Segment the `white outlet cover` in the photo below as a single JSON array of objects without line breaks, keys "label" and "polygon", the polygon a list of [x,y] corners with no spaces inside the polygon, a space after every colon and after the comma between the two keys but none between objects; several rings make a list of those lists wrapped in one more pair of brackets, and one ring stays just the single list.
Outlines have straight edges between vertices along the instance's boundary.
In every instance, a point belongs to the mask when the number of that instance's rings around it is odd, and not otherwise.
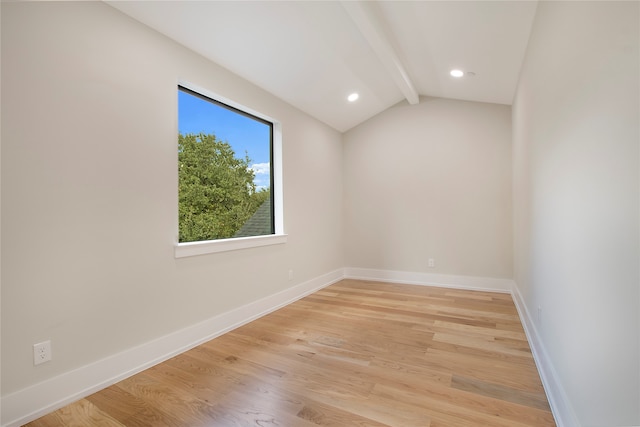
[{"label": "white outlet cover", "polygon": [[33,349],[34,365],[38,365],[50,361],[52,358],[51,345],[51,341],[43,341],[45,342],[38,343],[33,345]]}]

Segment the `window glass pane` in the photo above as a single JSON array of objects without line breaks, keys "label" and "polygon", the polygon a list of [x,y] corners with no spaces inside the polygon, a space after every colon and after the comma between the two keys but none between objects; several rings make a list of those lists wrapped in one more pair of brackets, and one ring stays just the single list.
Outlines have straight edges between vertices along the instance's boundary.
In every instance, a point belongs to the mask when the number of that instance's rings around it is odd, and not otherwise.
[{"label": "window glass pane", "polygon": [[272,152],[273,124],[182,87],[178,89],[178,124],[179,130],[178,153],[179,183],[179,242],[188,242],[274,234],[272,182]]}]

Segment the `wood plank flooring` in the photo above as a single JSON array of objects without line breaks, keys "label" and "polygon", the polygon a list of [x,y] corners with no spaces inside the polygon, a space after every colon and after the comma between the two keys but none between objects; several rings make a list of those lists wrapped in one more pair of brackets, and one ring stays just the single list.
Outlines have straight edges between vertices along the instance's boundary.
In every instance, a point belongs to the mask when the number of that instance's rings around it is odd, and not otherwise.
[{"label": "wood plank flooring", "polygon": [[32,427],[75,426],[135,427],[142,426],[361,426],[427,427],[504,426],[555,426],[524,332],[511,297],[507,294],[349,280],[343,280],[266,316],[28,424]]}]

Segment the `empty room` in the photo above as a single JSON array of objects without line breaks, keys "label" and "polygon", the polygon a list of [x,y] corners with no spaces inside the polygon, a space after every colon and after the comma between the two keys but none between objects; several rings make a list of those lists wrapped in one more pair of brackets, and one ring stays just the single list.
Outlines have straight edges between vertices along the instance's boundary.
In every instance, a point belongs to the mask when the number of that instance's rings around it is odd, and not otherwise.
[{"label": "empty room", "polygon": [[640,426],[640,2],[636,1],[137,1],[1,2],[0,426],[370,426],[419,427],[502,426],[618,427]]}]

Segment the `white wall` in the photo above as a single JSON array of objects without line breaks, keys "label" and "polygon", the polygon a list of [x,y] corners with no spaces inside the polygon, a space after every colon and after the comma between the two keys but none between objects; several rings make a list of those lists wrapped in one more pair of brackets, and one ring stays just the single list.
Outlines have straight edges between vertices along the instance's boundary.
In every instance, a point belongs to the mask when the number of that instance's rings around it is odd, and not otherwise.
[{"label": "white wall", "polygon": [[[398,271],[512,279],[511,176],[511,110],[509,106],[423,97],[417,106],[401,103],[344,134],[344,154],[345,264],[350,267]],[[435,259],[435,268],[428,268],[427,258]]]},{"label": "white wall", "polygon": [[[639,229],[639,15],[638,2],[540,2],[513,109],[514,144],[515,270],[518,289],[532,318],[532,324],[566,397],[560,415],[572,426],[574,422],[584,426],[623,426],[640,424]],[[537,319],[538,306],[542,315]]]},{"label": "white wall", "polygon": [[[2,396],[7,395],[207,319],[342,267],[342,147],[341,134],[100,2],[38,3],[2,3]],[[182,259],[173,258],[177,227],[177,85],[180,79],[190,82],[281,121],[283,133],[286,244]],[[53,342],[53,362],[33,367],[32,344],[47,339]],[[294,269],[294,280],[288,281],[288,269]]]},{"label": "white wall", "polygon": [[[639,160],[638,3],[541,2],[513,110],[513,185],[515,260],[511,250],[511,110],[506,106],[426,98],[417,107],[400,104],[343,135],[101,3],[5,3],[1,3],[2,155],[1,160],[2,212],[1,283],[2,397],[210,318],[345,266],[374,269],[511,279],[513,263],[519,291],[531,315],[541,306],[541,322],[529,318],[566,394],[570,412],[575,411],[582,426],[640,424]],[[286,244],[176,260],[172,254],[177,226],[177,81],[189,81],[282,121],[283,135]],[[54,361],[33,368],[31,345],[44,339],[53,341]],[[437,260],[435,269],[427,268],[428,257]],[[294,269],[294,281],[288,281],[288,269]]]}]

